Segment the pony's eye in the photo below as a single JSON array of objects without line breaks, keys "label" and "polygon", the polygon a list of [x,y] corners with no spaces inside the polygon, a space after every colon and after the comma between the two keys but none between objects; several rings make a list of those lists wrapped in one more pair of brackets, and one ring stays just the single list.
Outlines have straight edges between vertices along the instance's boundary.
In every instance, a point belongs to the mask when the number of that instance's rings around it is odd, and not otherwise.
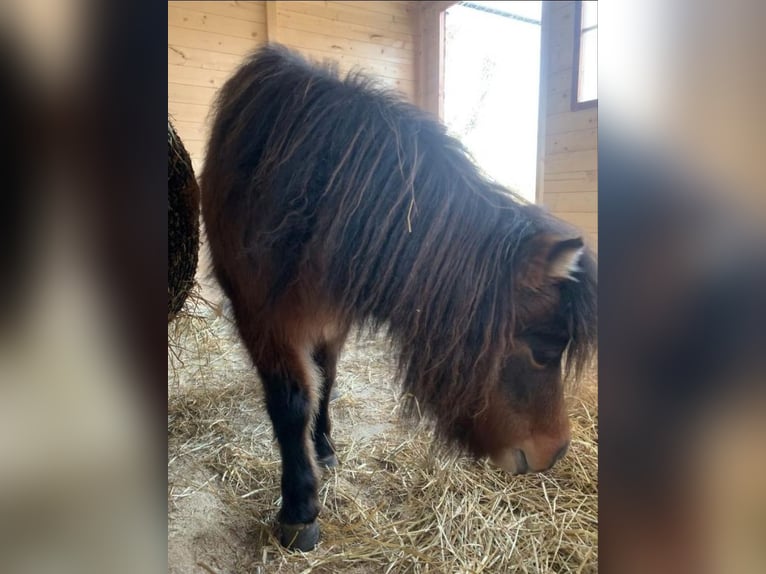
[{"label": "pony's eye", "polygon": [[524,338],[530,350],[533,360],[539,365],[545,367],[557,365],[560,362],[567,344],[567,341],[557,337],[534,335],[527,335]]},{"label": "pony's eye", "polygon": [[556,364],[560,361],[563,354],[563,350],[545,348],[539,349],[531,348],[531,350],[534,361],[542,366],[552,366]]}]

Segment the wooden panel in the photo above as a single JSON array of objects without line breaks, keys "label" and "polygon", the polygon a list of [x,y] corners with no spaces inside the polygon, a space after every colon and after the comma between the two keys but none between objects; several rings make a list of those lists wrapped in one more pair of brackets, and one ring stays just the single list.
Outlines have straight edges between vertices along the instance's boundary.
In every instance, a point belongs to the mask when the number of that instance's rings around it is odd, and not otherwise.
[{"label": "wooden panel", "polygon": [[168,2],[168,111],[185,146],[190,154],[195,172],[201,170],[205,144],[209,127],[207,122],[211,104],[217,91],[242,60],[243,55],[250,51],[265,38],[265,11],[263,2]]},{"label": "wooden panel", "polygon": [[168,25],[168,44],[178,48],[193,48],[214,51],[242,56],[247,54],[256,47],[258,43],[265,40],[265,31],[258,33],[250,40],[232,36],[178,27],[173,25]]},{"label": "wooden panel", "polygon": [[396,69],[401,70],[393,77],[414,78],[414,63],[411,55],[399,49],[364,42],[360,42],[313,32],[309,32],[287,28],[281,28],[279,32],[280,42],[287,45],[335,54],[344,54],[377,63],[397,64]]},{"label": "wooden panel", "polygon": [[168,112],[174,120],[178,121],[201,124],[206,120],[210,106],[208,105],[202,105],[192,104],[169,100],[168,105]]},{"label": "wooden panel", "polygon": [[542,201],[554,214],[583,230],[590,245],[596,250],[598,235],[598,161],[597,108],[575,111],[571,111],[571,95],[573,75],[573,53],[576,34],[574,27],[574,1],[554,3],[546,13],[549,19],[543,23],[548,27],[546,93],[544,98],[545,112],[545,154]]},{"label": "wooden panel", "polygon": [[168,85],[168,101],[173,102],[198,105],[202,106],[206,108],[211,105],[217,91],[215,88],[211,88],[199,86],[191,86],[183,84],[178,84],[170,82]]},{"label": "wooden panel", "polygon": [[558,213],[563,212],[596,212],[598,207],[598,195],[596,192],[568,193],[553,193],[548,189],[544,197],[544,204],[551,210]]},{"label": "wooden panel", "polygon": [[330,61],[338,62],[340,71],[345,72],[356,66],[377,77],[384,82],[387,79],[395,80],[403,85],[413,85],[414,90],[414,82],[409,78],[414,78],[414,70],[412,65],[405,66],[395,63],[361,58],[344,53],[310,49],[308,49],[298,46],[291,46],[310,58],[312,60],[317,62]]},{"label": "wooden panel", "polygon": [[565,70],[549,74],[547,90],[549,95],[555,92],[559,92],[565,90],[571,90],[572,84],[572,69],[570,68]]},{"label": "wooden panel", "polygon": [[416,2],[417,6],[424,12],[438,13],[446,10],[459,2],[456,0],[439,0],[429,1],[431,0],[423,2]]},{"label": "wooden panel", "polygon": [[278,14],[280,27],[305,32],[320,32],[331,37],[359,42],[363,42],[373,45],[386,47],[398,50],[394,54],[398,57],[412,61],[414,49],[414,40],[412,34],[404,34],[375,28],[373,23],[366,26],[345,22],[339,22],[295,12],[292,8],[294,2],[280,2],[278,6]]},{"label": "wooden panel", "polygon": [[551,174],[574,171],[583,171],[597,166],[597,150],[587,150],[557,154],[551,154],[546,156],[546,172]]},{"label": "wooden panel", "polygon": [[550,30],[547,24],[550,20],[551,7],[549,2],[543,2],[541,6],[540,51],[539,86],[537,98],[538,102],[537,133],[535,171],[535,182],[534,201],[539,204],[543,203],[544,193],[545,171],[545,158],[547,146],[546,133],[548,84],[549,75],[549,64],[548,51],[550,44]]},{"label": "wooden panel", "polygon": [[178,132],[182,140],[184,145],[190,156],[192,161],[192,165],[195,175],[199,176],[203,167],[205,152],[205,142],[198,140],[194,140],[187,138],[180,132]]},{"label": "wooden panel", "polygon": [[231,75],[231,71],[223,71],[178,65],[168,64],[168,81],[172,83],[185,85],[220,88],[223,84]]},{"label": "wooden panel", "polygon": [[553,8],[551,13],[552,19],[550,23],[553,38],[559,38],[567,36],[573,38],[574,30],[574,11],[575,9],[573,1],[559,1],[552,2]]},{"label": "wooden panel", "polygon": [[597,172],[596,168],[591,170],[588,170],[572,172],[546,173],[546,180],[586,180],[597,180]]},{"label": "wooden panel", "polygon": [[569,70],[569,74],[573,68],[573,37],[567,38],[560,38],[552,42],[549,62],[551,73],[565,72]]},{"label": "wooden panel", "polygon": [[173,124],[182,141],[185,143],[187,140],[192,141],[206,141],[208,133],[208,128],[198,123],[175,120]]},{"label": "wooden panel", "polygon": [[364,26],[373,26],[378,29],[405,34],[414,34],[414,23],[407,18],[394,16],[377,17],[363,7],[366,2],[360,2],[353,6],[340,4],[332,2],[290,1],[290,11],[339,22],[346,22]]},{"label": "wooden panel", "polygon": [[181,48],[168,45],[168,64],[229,72],[233,71],[239,64],[242,60],[242,56],[213,51],[186,47]]},{"label": "wooden panel", "polygon": [[335,4],[350,7],[362,7],[366,10],[383,14],[397,16],[405,19],[410,17],[412,10],[411,3],[404,1],[365,1],[362,2],[358,1],[346,1],[328,2],[328,4]]},{"label": "wooden panel", "polygon": [[546,123],[546,130],[547,134],[558,134],[566,132],[592,129],[597,128],[597,108],[591,108],[574,112],[570,112],[548,115]]},{"label": "wooden panel", "polygon": [[546,197],[550,193],[565,193],[596,192],[598,187],[597,172],[593,169],[592,171],[574,172],[566,172],[558,174],[545,174],[545,179],[544,188]]},{"label": "wooden panel", "polygon": [[571,111],[571,88],[567,88],[567,89],[560,91],[549,92],[546,99],[546,109],[548,114],[563,113]]},{"label": "wooden panel", "polygon": [[175,7],[188,9],[209,14],[219,15],[251,22],[261,22],[265,23],[265,2],[205,1],[178,1],[172,0],[168,2],[169,7]]},{"label": "wooden panel", "polygon": [[247,39],[262,37],[265,30],[264,22],[254,22],[182,8],[168,4],[168,24],[188,29],[197,30]]},{"label": "wooden panel", "polygon": [[[192,138],[184,138],[185,137],[179,133],[181,135],[184,145],[192,157],[198,160],[204,156],[204,151],[206,143],[202,140],[196,140]],[[195,171],[196,173],[196,166]]]},{"label": "wooden panel", "polygon": [[370,75],[374,77],[377,82],[385,88],[399,92],[402,97],[408,101],[414,102],[416,94],[414,81],[388,77],[380,73],[380,70],[366,61],[350,58],[345,55],[339,55],[335,56],[324,52],[318,52],[301,49],[299,51],[313,60],[320,62],[326,59],[339,62],[338,68],[341,76],[356,66],[360,68]]},{"label": "wooden panel", "polygon": [[409,2],[192,2],[170,1],[168,5],[168,111],[193,160],[195,171],[201,169],[207,132],[210,107],[219,89],[242,61],[244,57],[270,36],[274,40],[296,49],[315,61],[333,60],[337,62],[342,73],[352,68],[360,68],[378,79],[382,85],[400,92],[407,99],[414,102],[416,94],[416,7]]},{"label": "wooden panel", "polygon": [[597,129],[589,129],[549,135],[546,139],[546,154],[557,154],[572,151],[594,150],[597,149],[598,136]]},{"label": "wooden panel", "polygon": [[420,107],[439,119],[443,120],[444,108],[444,79],[445,37],[445,18],[444,11],[438,10],[438,6],[422,3],[419,15],[419,39],[420,45],[417,56],[418,66],[418,80],[419,84],[418,103]]},{"label": "wooden panel", "polygon": [[279,28],[277,8],[278,1],[266,1],[266,34],[268,42],[276,42],[280,41],[279,34]]},{"label": "wooden panel", "polygon": [[551,26],[551,36],[549,42],[549,73],[554,74],[567,70],[571,70],[573,66],[573,53],[575,37],[574,22],[571,16],[564,18],[556,17],[554,12],[554,21]]}]

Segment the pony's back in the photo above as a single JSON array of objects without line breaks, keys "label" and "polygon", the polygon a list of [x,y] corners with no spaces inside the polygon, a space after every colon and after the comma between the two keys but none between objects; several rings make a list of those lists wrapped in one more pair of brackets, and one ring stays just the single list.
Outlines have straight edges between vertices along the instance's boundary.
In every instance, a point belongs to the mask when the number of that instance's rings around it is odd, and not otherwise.
[{"label": "pony's back", "polygon": [[[474,256],[479,252],[489,260],[503,247],[498,240],[513,233],[516,222],[533,231],[529,218],[514,217],[521,207],[482,178],[458,142],[446,134],[443,126],[358,73],[341,80],[331,66],[315,67],[281,47],[267,46],[256,51],[223,88],[216,103],[212,133],[202,176],[207,227],[212,250],[246,253],[255,268],[271,267],[275,272],[257,274],[271,296],[284,292],[305,265],[321,266],[321,286],[351,314],[394,323],[411,322],[410,310],[428,289],[437,302],[449,305],[445,287],[468,288],[487,274],[486,265]],[[482,285],[489,288],[493,277],[487,276]],[[399,322],[396,315],[400,308],[405,315]]]}]

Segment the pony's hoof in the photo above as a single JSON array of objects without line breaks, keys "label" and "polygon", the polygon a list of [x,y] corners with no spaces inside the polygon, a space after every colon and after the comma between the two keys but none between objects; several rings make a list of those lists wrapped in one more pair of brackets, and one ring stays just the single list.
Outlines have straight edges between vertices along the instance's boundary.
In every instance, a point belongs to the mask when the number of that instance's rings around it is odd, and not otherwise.
[{"label": "pony's hoof", "polygon": [[325,468],[329,469],[338,466],[339,462],[335,454],[332,453],[323,457],[318,460],[318,464]]},{"label": "pony's hoof", "polygon": [[320,533],[319,523],[315,519],[312,523],[306,524],[281,524],[281,536],[280,541],[283,546],[289,549],[297,549],[303,551],[313,550],[318,542]]}]

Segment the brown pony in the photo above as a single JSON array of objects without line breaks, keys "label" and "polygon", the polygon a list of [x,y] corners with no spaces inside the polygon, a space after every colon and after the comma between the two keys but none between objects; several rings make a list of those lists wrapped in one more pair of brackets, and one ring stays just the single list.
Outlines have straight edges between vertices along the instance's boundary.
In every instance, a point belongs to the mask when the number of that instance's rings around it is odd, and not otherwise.
[{"label": "brown pony", "polygon": [[527,204],[481,175],[459,142],[446,134],[443,126],[356,72],[341,80],[332,66],[315,67],[282,47],[271,45],[257,50],[224,85],[217,99],[202,179],[202,208],[216,277],[232,303],[238,328],[264,384],[267,407],[282,454],[282,544],[308,550],[318,542],[317,464],[336,465],[328,406],[339,354],[352,324],[385,328],[399,351],[399,373],[410,414],[416,401],[444,442],[478,457],[487,456],[513,474],[548,470],[567,450],[570,428],[563,400],[562,369],[578,373],[594,349],[596,326],[596,263],[577,233],[539,208]]}]

